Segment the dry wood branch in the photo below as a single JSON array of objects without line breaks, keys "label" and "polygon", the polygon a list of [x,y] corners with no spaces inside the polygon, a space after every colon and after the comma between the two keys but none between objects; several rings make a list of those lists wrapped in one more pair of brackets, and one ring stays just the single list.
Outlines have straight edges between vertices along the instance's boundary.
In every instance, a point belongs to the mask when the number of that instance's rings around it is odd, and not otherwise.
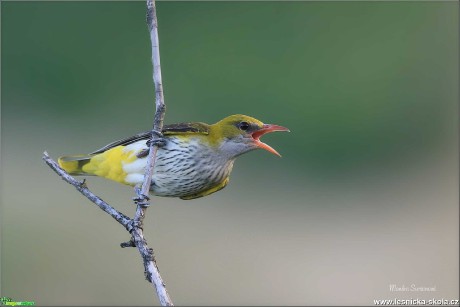
[{"label": "dry wood branch", "polygon": [[45,152],[42,159],[64,180],[76,188],[81,193],[100,208],[111,216],[127,229],[131,235],[130,241],[121,244],[121,247],[137,247],[138,250],[143,260],[145,277],[153,285],[162,306],[171,306],[173,305],[159,272],[154,256],[153,249],[149,248],[143,234],[143,230],[142,226],[146,210],[149,205],[149,199],[148,194],[150,189],[153,173],[156,154],[159,146],[163,144],[162,136],[161,132],[166,108],[164,103],[161,73],[158,34],[158,26],[156,12],[155,1],[151,0],[147,0],[147,23],[151,40],[152,50],[153,77],[155,89],[155,99],[156,109],[151,139],[148,141],[149,151],[143,184],[140,190],[136,190],[137,196],[134,200],[137,206],[135,216],[131,219],[118,211],[90,191],[84,181],[79,181],[75,179],[66,172]]},{"label": "dry wood branch", "polygon": [[147,0],[147,12],[146,19],[151,41],[152,51],[153,78],[155,89],[155,101],[156,109],[151,138],[148,143],[149,149],[149,154],[147,158],[147,163],[142,186],[135,201],[137,206],[136,213],[133,219],[135,226],[132,232],[134,245],[136,245],[143,259],[146,277],[154,286],[158,296],[162,305],[173,305],[159,272],[153,252],[153,249],[148,248],[145,240],[143,236],[142,226],[146,209],[149,205],[148,200],[148,195],[151,185],[156,155],[159,147],[162,143],[162,129],[166,108],[164,102],[162,83],[159,46],[158,29],[155,0]]},{"label": "dry wood branch", "polygon": [[[121,244],[121,247],[127,247],[136,246],[138,249],[142,257],[144,266],[144,272],[146,279],[154,285],[159,299],[162,306],[171,306],[173,305],[162,280],[153,254],[153,250],[149,248],[143,234],[141,226],[135,219],[131,219],[105,202],[99,197],[90,191],[85,182],[85,180],[79,181],[72,177],[66,172],[44,151],[43,159],[47,165],[61,177],[65,181],[73,186],[82,194],[95,204],[102,210],[111,216],[122,225],[130,232],[132,237],[130,241]],[[138,210],[145,210],[138,205]]]},{"label": "dry wood branch", "polygon": [[130,231],[132,219],[121,213],[111,206],[105,202],[100,198],[91,192],[86,185],[85,180],[81,181],[77,180],[71,176],[60,167],[54,160],[50,158],[47,152],[44,152],[43,156],[43,160],[51,167],[63,180],[72,185],[81,193],[101,209],[111,216],[122,225],[129,231]]},{"label": "dry wood branch", "polygon": [[[151,0],[147,0],[147,14],[146,18],[151,40],[152,52],[153,78],[155,89],[155,100],[156,110],[154,120],[152,133],[150,142],[148,142],[149,146],[149,154],[147,160],[147,164],[144,176],[144,180],[141,188],[139,197],[136,202],[139,206],[148,206],[148,193],[150,189],[156,156],[158,148],[161,143],[163,122],[166,109],[164,101],[161,72],[158,31],[158,24],[156,14],[156,10],[155,1]],[[141,213],[138,209],[137,213]]]}]

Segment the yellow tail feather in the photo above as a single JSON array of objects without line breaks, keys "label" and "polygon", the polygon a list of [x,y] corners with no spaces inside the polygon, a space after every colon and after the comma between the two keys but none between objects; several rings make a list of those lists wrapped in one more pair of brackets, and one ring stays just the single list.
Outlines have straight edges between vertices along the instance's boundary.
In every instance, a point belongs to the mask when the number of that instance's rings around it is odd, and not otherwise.
[{"label": "yellow tail feather", "polygon": [[61,167],[70,174],[75,175],[93,175],[102,177],[125,184],[129,184],[125,181],[127,174],[123,169],[123,165],[134,161],[137,157],[131,152],[124,151],[125,146],[118,146],[98,154],[67,156],[63,156],[58,159],[58,162]]},{"label": "yellow tail feather", "polygon": [[86,155],[75,155],[73,156],[63,156],[59,157],[58,162],[59,166],[64,169],[67,173],[74,175],[93,175],[82,170],[83,166],[89,162],[92,156]]}]

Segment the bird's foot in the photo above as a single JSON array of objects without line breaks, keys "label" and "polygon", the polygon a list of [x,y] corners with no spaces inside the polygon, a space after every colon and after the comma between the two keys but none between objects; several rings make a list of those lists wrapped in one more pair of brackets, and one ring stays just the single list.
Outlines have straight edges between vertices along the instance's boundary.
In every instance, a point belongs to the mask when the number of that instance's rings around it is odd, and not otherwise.
[{"label": "bird's foot", "polygon": [[153,145],[159,147],[163,147],[166,143],[166,141],[163,134],[160,131],[152,130],[152,134],[154,135],[154,138],[148,140],[147,143],[147,144],[149,147]]},{"label": "bird's foot", "polygon": [[136,154],[137,158],[144,158],[148,156],[150,151],[150,147],[153,146],[157,146],[158,148],[162,147],[166,145],[166,141],[162,133],[157,131],[153,130],[154,137],[150,139],[146,142],[147,147]]}]

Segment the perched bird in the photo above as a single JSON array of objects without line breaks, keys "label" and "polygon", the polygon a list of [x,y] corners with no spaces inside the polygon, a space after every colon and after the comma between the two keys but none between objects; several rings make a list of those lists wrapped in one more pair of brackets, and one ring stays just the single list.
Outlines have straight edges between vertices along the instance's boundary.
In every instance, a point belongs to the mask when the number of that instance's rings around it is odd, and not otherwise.
[{"label": "perched bird", "polygon": [[[165,125],[162,130],[164,145],[158,148],[150,191],[153,195],[171,197],[179,197],[186,200],[202,197],[218,191],[228,184],[234,161],[240,155],[255,149],[262,148],[276,155],[280,156],[278,152],[258,139],[266,133],[277,131],[290,131],[286,128],[278,125],[265,124],[254,118],[243,115],[231,115],[214,124],[210,125],[200,122]],[[138,186],[142,184],[149,150],[147,142],[152,134],[148,131],[112,143],[87,155],[81,155],[61,156],[58,161],[60,166],[69,173],[75,175],[93,175],[102,177],[132,186]]]}]

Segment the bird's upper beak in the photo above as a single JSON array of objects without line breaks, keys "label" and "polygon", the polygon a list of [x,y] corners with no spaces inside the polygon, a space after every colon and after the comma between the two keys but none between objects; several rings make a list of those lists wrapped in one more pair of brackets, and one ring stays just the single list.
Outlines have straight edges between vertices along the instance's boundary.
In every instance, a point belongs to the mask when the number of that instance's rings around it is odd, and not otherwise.
[{"label": "bird's upper beak", "polygon": [[288,128],[277,125],[269,124],[264,124],[261,128],[256,131],[252,133],[252,136],[256,145],[260,148],[264,149],[280,157],[282,156],[274,149],[270,146],[260,141],[260,137],[267,133],[278,131],[284,131],[291,132]]}]

